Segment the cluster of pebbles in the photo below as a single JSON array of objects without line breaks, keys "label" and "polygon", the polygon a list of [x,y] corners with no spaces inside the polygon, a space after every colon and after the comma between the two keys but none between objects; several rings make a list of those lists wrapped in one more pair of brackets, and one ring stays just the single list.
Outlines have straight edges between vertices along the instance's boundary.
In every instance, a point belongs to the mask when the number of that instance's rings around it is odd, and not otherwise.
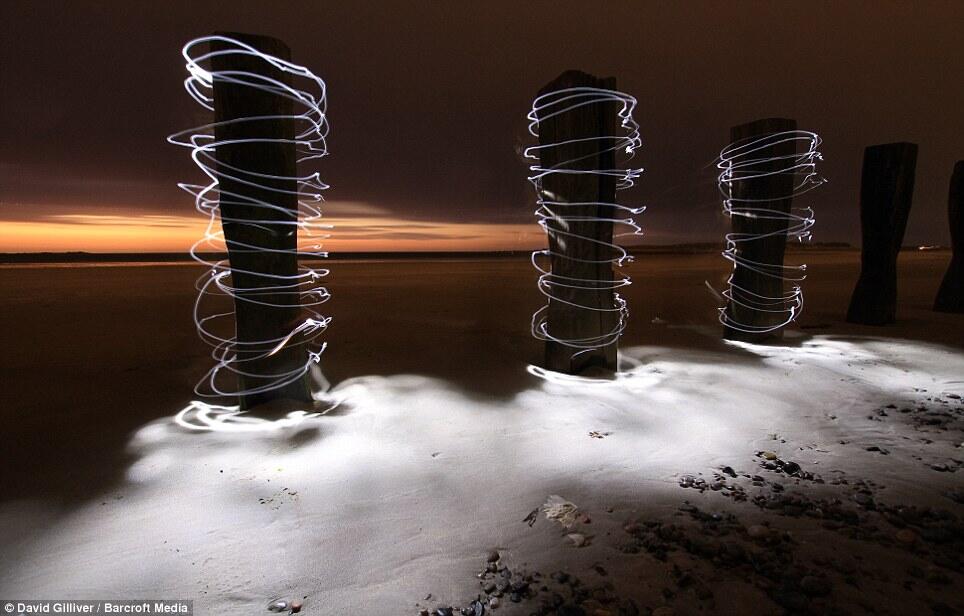
[{"label": "cluster of pebbles", "polygon": [[[890,404],[876,409],[866,417],[872,421],[889,421],[892,417],[899,418],[908,423],[916,431],[922,435],[918,439],[926,445],[931,445],[937,440],[946,440],[950,436],[960,449],[964,445],[959,438],[964,432],[964,405],[959,394],[945,394],[941,396],[927,396],[918,401],[903,405]],[[914,456],[918,460],[922,462],[932,470],[939,472],[956,472],[964,467],[964,459],[952,457]],[[884,448],[873,447],[866,450],[888,453]]]},{"label": "cluster of pebbles", "polygon": [[[630,538],[621,548],[626,553],[647,553],[659,561],[668,562],[669,552],[684,551],[698,561],[705,561],[760,588],[778,604],[791,611],[826,611],[828,598],[832,590],[832,582],[826,577],[824,568],[802,562],[796,555],[795,543],[788,533],[775,530],[767,525],[744,525],[734,514],[705,511],[687,502],[679,508],[695,523],[681,523],[650,519],[630,522],[623,528]],[[712,611],[715,606],[715,587],[700,577],[694,570],[684,570],[677,564],[671,564],[671,573],[676,589],[664,588],[663,595],[669,601],[679,592],[692,593],[704,609]]]},{"label": "cluster of pebbles", "polygon": [[[562,571],[555,571],[546,576],[537,571],[528,571],[523,568],[512,569],[503,562],[500,552],[493,550],[488,553],[478,575],[481,592],[464,606],[439,606],[432,609],[422,608],[416,613],[420,616],[480,616],[500,609],[508,604],[522,604],[531,616],[638,616],[642,613],[633,600],[622,600],[614,593],[613,583],[588,584],[575,575]],[[597,576],[606,577],[607,571],[598,564],[594,569]]]},{"label": "cluster of pebbles", "polygon": [[[925,566],[911,565],[904,586],[909,589],[917,579],[938,586],[951,584],[951,573],[964,574],[964,519],[953,511],[935,507],[888,503],[881,500],[882,486],[870,480],[848,478],[842,471],[835,471],[829,480],[805,470],[796,462],[780,459],[774,452],[762,451],[756,454],[761,474],[734,471],[732,467],[724,466],[714,471],[709,481],[698,475],[683,475],[679,481],[680,487],[701,492],[716,491],[738,502],[746,501],[769,515],[812,520],[823,529],[836,532],[850,539],[872,542],[886,549],[901,549],[923,560]],[[773,531],[768,523],[744,527],[733,514],[708,514],[687,502],[680,510],[700,522],[699,527],[689,527],[652,520],[627,526],[626,531],[636,539],[623,547],[624,551],[644,551],[663,561],[668,551],[679,549],[745,574],[745,579],[761,588],[777,603],[791,612],[823,612],[831,607],[820,603],[831,594],[832,582],[816,573],[828,567],[855,588],[860,583],[851,563],[842,566],[814,561],[806,564],[795,554],[794,543],[790,535]],[[807,485],[822,484],[833,494],[814,496]],[[956,492],[947,496],[959,504],[961,494]]]},{"label": "cluster of pebbles", "polygon": [[[661,571],[661,607],[639,606],[630,599],[620,598],[602,566],[594,567],[602,584],[587,584],[571,573],[557,571],[548,575],[508,567],[497,550],[489,553],[479,574],[480,593],[463,607],[445,606],[420,609],[419,616],[480,616],[512,604],[514,614],[577,616],[672,616],[676,613],[691,613],[693,605],[703,613],[714,613],[726,580],[740,580],[763,593],[788,614],[844,614],[853,606],[836,604],[846,588],[861,594],[867,580],[890,580],[893,574],[875,570],[875,564],[858,555],[809,549],[796,538],[802,533],[829,532],[896,556],[902,554],[903,579],[899,586],[917,597],[922,588],[930,588],[937,598],[919,598],[935,614],[959,613],[942,601],[964,570],[964,519],[954,507],[964,504],[964,488],[946,492],[950,509],[888,502],[885,487],[871,480],[851,477],[839,470],[824,471],[825,477],[771,451],[757,451],[752,471],[739,471],[729,466],[679,477],[680,488],[727,497],[733,504],[720,512],[709,511],[685,499],[674,517],[631,518],[623,526],[624,535],[614,534],[616,548],[627,556],[644,555],[652,559],[645,564],[646,570]],[[964,407],[959,396],[947,394],[925,398],[907,406],[886,405],[867,416],[874,421],[887,421],[894,416],[905,417],[926,445],[964,431]],[[964,462],[953,459],[925,462],[936,472],[957,472]],[[889,450],[877,445],[862,447],[868,452],[888,456]],[[531,527],[539,511],[535,509],[525,520]],[[866,610],[877,611],[871,604],[860,603]],[[744,522],[743,513],[757,521]],[[787,442],[772,434],[773,441]]]}]

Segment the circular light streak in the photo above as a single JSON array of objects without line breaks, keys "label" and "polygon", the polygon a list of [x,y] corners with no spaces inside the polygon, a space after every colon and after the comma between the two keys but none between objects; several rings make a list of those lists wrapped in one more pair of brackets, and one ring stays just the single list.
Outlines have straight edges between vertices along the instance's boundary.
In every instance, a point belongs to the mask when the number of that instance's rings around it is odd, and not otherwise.
[{"label": "circular light streak", "polygon": [[[601,160],[601,155],[610,152],[623,155],[627,162],[642,144],[638,125],[631,116],[637,103],[634,97],[619,91],[589,87],[574,87],[549,92],[536,97],[528,114],[530,135],[538,137],[541,122],[588,105],[615,103],[618,107],[618,119],[616,134],[573,139],[529,147],[523,152],[526,158],[539,161],[529,166],[531,173],[528,178],[535,188],[537,197],[535,215],[550,241],[548,249],[534,251],[531,256],[532,265],[539,272],[538,289],[550,301],[565,303],[579,310],[617,313],[618,320],[612,330],[599,336],[583,338],[563,338],[549,331],[547,320],[548,303],[533,314],[531,334],[539,340],[549,340],[572,349],[573,356],[605,347],[617,341],[625,328],[628,315],[626,301],[615,290],[632,283],[628,276],[614,276],[612,281],[567,276],[553,273],[549,262],[552,257],[592,264],[609,263],[617,268],[632,260],[632,256],[614,241],[620,237],[643,234],[634,217],[644,211],[645,207],[629,207],[613,202],[566,202],[543,187],[545,177],[559,174],[586,175],[615,178],[617,190],[631,188],[644,169],[629,167],[605,168],[584,166],[587,160]],[[552,251],[551,245],[564,246],[569,241],[586,242],[599,245],[609,256],[599,260],[590,260]],[[541,164],[543,152],[571,146],[577,143],[591,143],[597,146],[590,153],[546,167]],[[614,225],[613,242],[602,241],[573,231],[573,223],[595,222]],[[613,290],[614,301],[612,307],[599,307],[571,297],[585,294],[591,298],[600,290]],[[594,205],[605,215],[589,216],[574,213],[574,209]],[[564,289],[569,290],[565,299],[559,292]]]},{"label": "circular light streak", "polygon": [[[286,176],[269,175],[219,162],[215,150],[224,145],[282,143],[294,144],[299,165],[327,156],[326,83],[304,67],[262,52],[230,36],[214,35],[193,39],[181,49],[189,75],[184,82],[185,89],[198,104],[210,111],[214,111],[214,82],[221,81],[292,100],[294,111],[289,115],[253,116],[229,120],[233,125],[248,123],[254,127],[265,120],[285,120],[295,127],[293,140],[258,137],[217,141],[214,129],[229,122],[211,123],[174,134],[167,141],[190,149],[192,159],[210,180],[206,185],[182,183],[178,186],[194,196],[196,209],[210,219],[204,236],[191,247],[191,256],[209,269],[197,280],[198,295],[194,307],[194,320],[200,338],[211,347],[214,365],[195,387],[196,395],[210,397],[252,395],[280,388],[303,377],[314,363],[318,363],[326,345],[315,342],[332,320],[317,310],[331,295],[320,282],[330,270],[299,265],[296,275],[287,276],[244,270],[233,271],[260,278],[264,283],[246,288],[234,284],[228,259],[212,259],[204,253],[246,252],[286,253],[297,259],[314,259],[327,257],[320,244],[331,227],[320,223],[322,193],[327,187],[316,172]],[[236,336],[217,332],[234,331],[236,301],[289,310],[292,304],[264,298],[295,295],[305,315],[285,335],[270,339],[239,341]],[[269,249],[224,237],[223,224],[264,225],[272,229],[287,225],[301,237],[295,249]],[[212,59],[228,55],[253,57],[290,76],[293,86],[261,74],[238,70],[213,70]],[[262,374],[251,371],[250,364],[292,346],[305,347],[305,363],[282,374]],[[298,204],[296,208],[220,189],[220,179],[228,179],[263,191],[291,195],[290,191],[275,187],[280,180],[294,183]],[[252,206],[266,213],[263,219],[230,218],[220,207],[224,203]],[[256,377],[258,387],[240,388],[237,376]],[[230,311],[214,305],[227,297],[232,302]],[[288,221],[276,221],[278,211],[288,215]],[[224,413],[208,414],[199,417],[225,417]]]},{"label": "circular light streak", "polygon": [[[784,234],[790,239],[802,242],[811,239],[810,230],[815,221],[812,207],[792,208],[788,212],[777,209],[771,203],[803,195],[827,181],[816,173],[816,163],[823,159],[818,149],[822,141],[815,132],[792,130],[746,139],[731,144],[721,151],[717,166],[721,171],[718,177],[718,186],[723,198],[724,215],[783,222],[773,231],[756,233],[728,233],[725,237],[726,247],[722,254],[734,265],[722,295],[729,301],[753,312],[784,315],[777,324],[759,325],[740,322],[732,317],[725,306],[719,308],[719,321],[731,329],[752,334],[762,334],[780,329],[797,319],[803,307],[803,297],[800,283],[805,279],[806,265],[778,265],[751,260],[742,255],[741,247],[745,244]],[[733,196],[734,185],[773,175],[788,175],[794,178],[789,192],[762,199],[737,198]],[[734,274],[737,268],[745,268],[766,277],[779,279],[785,292],[775,297],[761,295],[734,283]],[[779,156],[767,155],[773,147],[788,142],[803,146],[800,152]]]}]

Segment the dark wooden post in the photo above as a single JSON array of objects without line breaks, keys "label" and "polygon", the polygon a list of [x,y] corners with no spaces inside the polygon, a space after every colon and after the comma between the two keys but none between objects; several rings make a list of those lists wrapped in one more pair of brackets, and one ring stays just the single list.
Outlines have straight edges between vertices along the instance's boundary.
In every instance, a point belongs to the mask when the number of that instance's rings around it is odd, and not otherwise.
[{"label": "dark wooden post", "polygon": [[[766,265],[775,275],[766,275],[737,263],[732,275],[733,286],[731,290],[733,298],[725,308],[728,319],[756,330],[777,326],[786,320],[785,306],[768,301],[767,308],[770,312],[754,309],[753,304],[759,305],[761,298],[781,299],[785,294],[784,282],[778,271],[784,264],[788,219],[757,218],[735,215],[731,217],[732,233],[739,235],[762,236],[757,239],[736,243],[737,257]],[[730,196],[735,200],[734,207],[762,207],[790,214],[794,179],[791,173],[776,173],[769,176],[733,181]],[[796,130],[796,120],[781,118],[766,118],[731,128],[730,139],[732,143],[744,142],[756,137]],[[782,337],[782,328],[766,331],[742,331],[727,324],[724,329],[724,339],[759,342]],[[795,140],[789,140],[753,154],[755,160],[795,154],[797,146]],[[787,160],[766,160],[754,165],[753,169],[764,173],[777,171],[787,166]],[[740,200],[753,200],[759,203],[741,203]]]},{"label": "dark wooden post", "polygon": [[[606,336],[618,326],[620,315],[615,311],[615,294],[613,288],[612,249],[608,246],[613,240],[613,223],[593,220],[569,220],[564,230],[555,219],[548,218],[551,276],[548,281],[568,284],[571,279],[597,280],[598,288],[578,289],[554,286],[553,293],[557,299],[549,299],[546,324],[549,333],[558,339],[585,340]],[[540,146],[578,139],[615,135],[618,106],[612,102],[601,102],[579,107],[539,122]],[[615,202],[616,183],[614,177],[592,174],[548,174],[541,180],[545,199],[568,203]],[[574,374],[592,366],[616,370],[618,340],[614,340],[600,348],[583,351],[550,340],[546,340],[545,367],[551,370]],[[566,167],[578,169],[611,169],[615,167],[615,152],[598,152],[612,144],[600,139],[541,149],[540,163],[543,168],[550,168],[568,160],[579,159]],[[616,78],[602,78],[570,69],[539,90],[539,95],[568,88],[589,87],[616,90]],[[565,206],[564,216],[574,218],[612,218],[612,207],[595,205]],[[579,309],[565,302],[591,306],[600,310]],[[565,231],[566,235],[555,236],[552,231]]]},{"label": "dark wooden post", "polygon": [[903,239],[913,195],[917,152],[917,144],[900,142],[866,147],[864,155],[860,199],[862,236],[862,259],[860,276],[852,296],[846,318],[848,322],[871,325],[884,325],[895,321],[897,288],[896,263]]},{"label": "dark wooden post", "polygon": [[964,215],[962,201],[964,197],[964,159],[955,164],[950,184],[948,203],[948,210],[952,247],[952,259],[938,292],[933,310],[943,312],[964,313]]},{"label": "dark wooden post", "polygon": [[[301,314],[298,295],[277,292],[269,288],[286,282],[278,277],[297,275],[297,228],[291,224],[297,217],[285,212],[253,204],[259,200],[297,212],[296,180],[279,180],[263,176],[296,177],[296,149],[293,143],[279,141],[293,139],[296,130],[292,120],[278,119],[231,123],[232,120],[249,117],[292,115],[294,105],[290,99],[218,78],[213,81],[217,141],[255,138],[267,141],[219,146],[216,155],[220,171],[239,178],[220,177],[222,225],[232,271],[231,280],[234,287],[243,289],[235,300],[239,369],[252,374],[278,375],[294,371],[306,363],[307,349],[296,341],[264,359],[250,360],[254,356],[270,352],[278,342],[259,343],[283,338],[296,327]],[[265,76],[283,83],[290,83],[290,77],[261,58],[239,54],[226,54],[212,58],[214,71],[244,71]],[[241,395],[241,407],[248,408],[278,398],[311,402],[308,379],[304,377],[285,386],[261,393]],[[245,43],[260,51],[286,60],[290,58],[290,49],[280,40],[264,36],[234,33],[217,33]],[[266,385],[272,378],[240,375],[240,388],[248,390]],[[211,44],[214,51],[233,48],[225,43],[216,41]],[[265,175],[255,179],[239,170]],[[252,301],[277,305],[266,306]]]}]

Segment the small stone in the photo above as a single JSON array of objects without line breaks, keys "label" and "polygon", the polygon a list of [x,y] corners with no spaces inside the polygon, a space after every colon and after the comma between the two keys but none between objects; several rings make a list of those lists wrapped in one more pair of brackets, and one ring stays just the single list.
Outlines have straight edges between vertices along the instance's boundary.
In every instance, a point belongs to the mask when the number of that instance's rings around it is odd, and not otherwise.
[{"label": "small stone", "polygon": [[301,612],[303,605],[300,601],[292,601],[290,607],[290,614],[296,614]]},{"label": "small stone", "polygon": [[453,611],[451,607],[441,607],[436,610],[436,616],[454,616]]},{"label": "small stone", "polygon": [[736,478],[736,474],[733,468],[729,466],[724,466],[720,469],[723,474],[724,474],[729,476],[733,478]]},{"label": "small stone", "polygon": [[801,579],[800,586],[801,588],[806,594],[814,596],[824,596],[830,594],[831,588],[830,582],[823,578],[812,576],[805,576]]},{"label": "small stone", "polygon": [[491,550],[486,553],[486,563],[494,563],[500,561],[500,553],[496,550]]},{"label": "small stone", "polygon": [[910,545],[914,544],[917,540],[917,535],[912,529],[904,528],[896,533],[895,538],[901,543],[906,545]]},{"label": "small stone", "polygon": [[585,547],[588,543],[588,538],[584,534],[580,533],[570,533],[565,536],[573,543],[575,547]]},{"label": "small stone", "polygon": [[772,461],[777,459],[777,456],[775,452],[769,451],[765,451],[761,454],[764,459]]},{"label": "small stone", "polygon": [[784,464],[783,469],[786,473],[792,475],[800,471],[801,467],[796,463],[791,461]]},{"label": "small stone", "polygon": [[267,610],[273,612],[281,612],[285,611],[289,609],[289,603],[285,600],[281,599],[272,602],[268,605]]},{"label": "small stone", "polygon": [[869,507],[873,506],[874,502],[873,498],[869,495],[862,492],[858,492],[860,493],[855,494],[854,499],[857,503],[865,507]]},{"label": "small stone", "polygon": [[747,530],[748,536],[753,539],[767,539],[770,535],[770,530],[766,526],[758,525],[751,525]]},{"label": "small stone", "polygon": [[495,609],[499,607],[500,603],[500,601],[498,597],[490,597],[489,600],[489,606],[491,609]]}]

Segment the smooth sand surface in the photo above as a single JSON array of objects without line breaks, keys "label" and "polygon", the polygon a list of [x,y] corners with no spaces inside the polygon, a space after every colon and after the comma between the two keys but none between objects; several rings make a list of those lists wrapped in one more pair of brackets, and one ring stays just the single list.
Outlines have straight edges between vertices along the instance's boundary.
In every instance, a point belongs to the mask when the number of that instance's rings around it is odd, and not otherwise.
[{"label": "smooth sand surface", "polygon": [[[949,257],[945,252],[901,254],[897,325],[860,328],[842,322],[859,266],[858,252],[812,252],[793,255],[810,263],[803,316],[780,346],[737,345],[721,342],[715,300],[704,283],[722,288],[728,264],[715,255],[650,255],[625,268],[635,281],[626,294],[632,317],[621,347],[625,371],[613,382],[537,378],[526,367],[539,361],[541,345],[529,336],[530,315],[541,303],[530,265],[520,260],[433,260],[332,262],[329,344],[321,366],[341,405],[329,415],[268,431],[237,433],[191,431],[173,423],[210,361],[190,322],[196,266],[0,268],[3,355],[0,359],[4,461],[0,496],[0,598],[194,598],[197,614],[257,614],[275,596],[305,597],[307,614],[416,614],[421,606],[464,605],[479,593],[477,574],[484,552],[499,548],[504,564],[541,571],[569,570],[646,610],[670,606],[677,613],[781,613],[768,584],[680,550],[669,559],[716,590],[710,600],[679,585],[670,566],[644,553],[627,554],[625,523],[636,519],[683,520],[677,509],[687,499],[702,509],[735,513],[746,527],[762,522],[791,533],[799,566],[831,576],[834,590],[809,604],[814,611],[924,613],[943,605],[961,610],[961,571],[933,556],[945,547],[878,540],[898,533],[877,511],[860,511],[879,531],[876,540],[854,538],[806,517],[778,516],[718,491],[683,489],[678,480],[688,474],[709,478],[724,464],[748,475],[760,473],[758,451],[770,451],[829,481],[821,485],[785,479],[787,490],[853,503],[854,480],[872,481],[877,502],[932,507],[959,517],[963,507],[946,495],[961,487],[961,396],[964,392],[964,317],[929,310]],[[592,519],[579,527],[590,545],[575,548],[560,525],[541,516],[532,527],[521,520],[553,493],[570,500]],[[935,428],[912,421],[919,413],[872,417],[887,405],[943,409],[954,418]],[[842,553],[857,563],[859,588],[826,563]],[[504,603],[497,613],[528,614],[538,602]],[[749,495],[770,490],[771,472],[763,488],[741,480]]]}]

